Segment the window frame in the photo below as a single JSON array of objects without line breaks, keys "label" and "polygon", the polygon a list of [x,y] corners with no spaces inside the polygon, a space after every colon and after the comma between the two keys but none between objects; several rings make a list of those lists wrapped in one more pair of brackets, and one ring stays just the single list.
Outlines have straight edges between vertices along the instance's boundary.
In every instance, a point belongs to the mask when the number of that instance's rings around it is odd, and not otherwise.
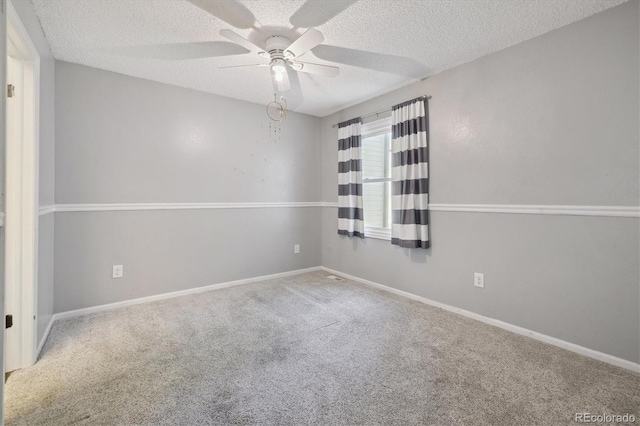
[{"label": "window frame", "polygon": [[[376,117],[376,119],[362,125],[361,132],[362,146],[364,146],[365,140],[367,138],[389,133],[391,139],[391,129],[392,121],[390,113],[388,116],[380,117]],[[365,238],[370,238],[391,241],[391,223],[389,228],[365,226],[364,230],[365,234]],[[363,185],[367,183],[386,182],[391,182],[391,177],[385,178],[363,179]],[[389,193],[389,205],[392,201],[391,196]],[[392,154],[388,153],[389,157]],[[366,216],[366,211],[364,213]]]}]

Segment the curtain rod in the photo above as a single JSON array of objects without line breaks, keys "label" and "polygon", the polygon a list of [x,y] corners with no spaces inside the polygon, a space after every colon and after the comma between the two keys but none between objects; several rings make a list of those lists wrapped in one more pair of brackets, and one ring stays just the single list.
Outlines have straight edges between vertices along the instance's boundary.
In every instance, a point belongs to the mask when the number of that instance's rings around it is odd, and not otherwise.
[{"label": "curtain rod", "polygon": [[[376,116],[382,113],[388,112],[392,110],[392,106],[391,108],[388,108],[371,113],[361,116],[360,118],[364,119],[369,117]],[[413,100],[427,99],[431,99],[432,97],[428,95],[424,95],[414,99]],[[337,127],[340,123],[335,123],[330,126],[333,128]]]}]

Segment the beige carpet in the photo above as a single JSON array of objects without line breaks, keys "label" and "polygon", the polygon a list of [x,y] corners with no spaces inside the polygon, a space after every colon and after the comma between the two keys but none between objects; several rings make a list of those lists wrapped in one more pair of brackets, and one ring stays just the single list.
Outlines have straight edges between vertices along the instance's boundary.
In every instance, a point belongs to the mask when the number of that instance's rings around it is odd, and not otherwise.
[{"label": "beige carpet", "polygon": [[392,424],[539,425],[573,424],[574,412],[617,414],[632,413],[640,424],[640,375],[429,306],[348,281],[331,281],[321,271],[282,279],[267,281],[130,307],[56,322],[36,366],[13,373],[6,384],[6,421],[8,425],[165,425],[250,424],[273,425],[388,425]]}]

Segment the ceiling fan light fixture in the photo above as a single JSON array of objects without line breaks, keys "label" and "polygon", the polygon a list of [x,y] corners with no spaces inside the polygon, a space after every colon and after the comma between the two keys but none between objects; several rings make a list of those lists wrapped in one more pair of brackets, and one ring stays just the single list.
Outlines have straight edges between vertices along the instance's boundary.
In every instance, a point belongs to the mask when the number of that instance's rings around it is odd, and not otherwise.
[{"label": "ceiling fan light fixture", "polygon": [[277,59],[272,62],[271,69],[275,74],[282,74],[286,73],[285,61],[280,59]]},{"label": "ceiling fan light fixture", "polygon": [[271,67],[271,69],[273,73],[274,77],[274,79],[278,82],[282,82],[287,71],[285,64],[286,64],[284,60],[280,59],[276,59],[272,62]]}]

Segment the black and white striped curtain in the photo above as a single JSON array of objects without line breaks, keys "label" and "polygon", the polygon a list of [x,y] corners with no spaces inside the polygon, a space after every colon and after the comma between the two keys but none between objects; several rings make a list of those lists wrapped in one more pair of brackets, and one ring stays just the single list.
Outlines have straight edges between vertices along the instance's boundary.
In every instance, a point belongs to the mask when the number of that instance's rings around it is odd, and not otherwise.
[{"label": "black and white striped curtain", "polygon": [[364,238],[363,202],[362,197],[362,168],[361,145],[361,129],[362,121],[360,117],[338,124],[338,127],[338,200],[338,234]]},{"label": "black and white striped curtain", "polygon": [[392,244],[410,248],[429,248],[428,209],[428,107],[426,98],[419,98],[392,107]]}]

